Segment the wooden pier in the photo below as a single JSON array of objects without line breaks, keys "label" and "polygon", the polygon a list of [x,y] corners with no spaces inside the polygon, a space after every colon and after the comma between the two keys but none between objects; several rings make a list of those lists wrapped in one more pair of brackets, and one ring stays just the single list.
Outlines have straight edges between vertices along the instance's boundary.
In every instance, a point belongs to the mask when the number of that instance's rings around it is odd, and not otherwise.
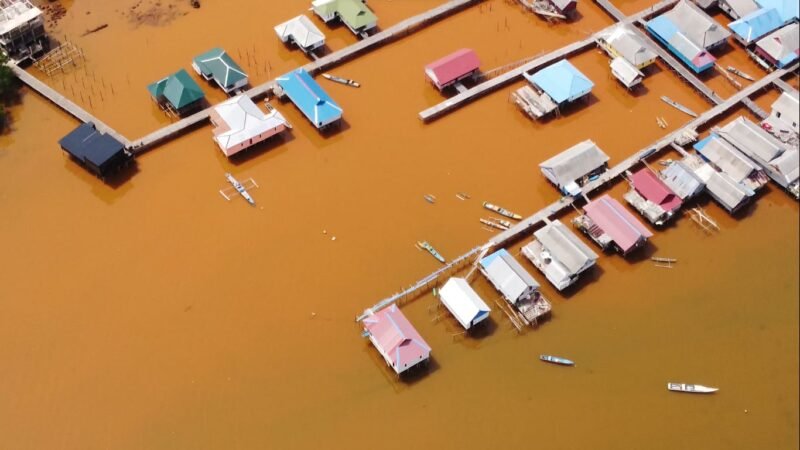
[{"label": "wooden pier", "polygon": [[781,78],[777,79],[773,82],[776,87],[782,91],[788,93],[797,95],[797,90],[795,89],[790,85],[781,79],[779,79]]},{"label": "wooden pier", "polygon": [[83,123],[94,122],[97,131],[110,135],[127,147],[130,147],[130,142],[123,136],[91,114],[49,86],[15,64],[8,62],[8,66],[18,79],[35,91]]},{"label": "wooden pier", "polygon": [[[564,197],[517,223],[507,230],[496,235],[485,244],[475,248],[453,260],[450,264],[429,275],[402,291],[380,301],[357,316],[355,321],[360,321],[369,315],[399,301],[406,301],[416,297],[437,284],[442,276],[459,271],[459,267],[464,266],[475,256],[510,243],[574,204],[576,199],[572,197]],[[728,99],[704,112],[681,128],[667,135],[650,145],[638,151],[604,173],[597,179],[585,185],[582,190],[585,195],[602,187],[644,160],[672,145],[674,141],[688,131],[692,131],[718,118],[759,90],[765,88],[798,68],[798,62],[789,68],[777,70],[748,86]]]},{"label": "wooden pier", "polygon": [[[590,36],[583,40],[572,43],[536,58],[527,63],[477,85],[419,113],[419,118],[426,122],[433,120],[458,108],[472,101],[515,81],[523,74],[543,67],[586,50],[595,45],[595,41],[600,35],[609,31],[616,25],[612,25]],[[626,19],[625,22],[631,22],[657,14],[676,4],[678,0],[664,0]]]}]

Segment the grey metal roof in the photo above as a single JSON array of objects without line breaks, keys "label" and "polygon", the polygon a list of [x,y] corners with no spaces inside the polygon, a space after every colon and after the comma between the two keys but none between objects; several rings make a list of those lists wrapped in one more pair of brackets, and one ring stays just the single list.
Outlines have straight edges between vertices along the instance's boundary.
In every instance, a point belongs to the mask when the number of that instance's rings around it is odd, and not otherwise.
[{"label": "grey metal roof", "polygon": [[637,84],[644,76],[640,71],[627,60],[621,57],[617,57],[611,61],[610,66],[613,74],[627,87],[631,87]]},{"label": "grey metal roof", "polygon": [[758,170],[757,165],[744,155],[724,140],[716,136],[712,136],[708,143],[697,150],[705,158],[718,167],[723,172],[730,176],[736,182],[741,182],[753,172]]},{"label": "grey metal roof", "polygon": [[675,24],[678,29],[697,45],[707,49],[727,39],[731,34],[728,30],[717,22],[696,5],[685,0],[681,0],[673,9],[663,14],[667,17]]},{"label": "grey metal roof", "polygon": [[795,148],[784,153],[779,157],[770,162],[770,165],[784,177],[787,184],[794,182],[800,178],[800,153]]},{"label": "grey metal roof", "polygon": [[554,259],[559,261],[569,270],[571,274],[576,274],[589,263],[593,263],[598,259],[598,255],[595,253],[564,225],[560,221],[556,220],[546,225],[534,233],[534,236],[551,255]]},{"label": "grey metal roof", "polygon": [[759,6],[752,0],[720,0],[720,3],[724,3],[723,2],[729,6],[732,12],[732,16],[735,20],[743,17],[759,9]]},{"label": "grey metal roof", "polygon": [[563,186],[580,178],[601,167],[608,162],[609,158],[592,140],[585,140],[543,162],[539,166],[544,174],[552,181],[559,186]]},{"label": "grey metal roof", "polygon": [[708,166],[709,170],[706,179],[706,187],[711,195],[725,207],[730,211],[734,210],[750,197],[753,195],[753,192],[733,180],[729,177],[713,170]]},{"label": "grey metal roof", "polygon": [[797,50],[800,45],[800,25],[794,22],[758,40],[756,45],[777,61],[781,61],[786,57]]},{"label": "grey metal roof", "polygon": [[675,161],[661,172],[661,177],[665,184],[682,199],[690,198],[703,188],[704,182],[690,168],[680,161]]},{"label": "grey metal roof", "polygon": [[779,111],[782,116],[786,116],[786,120],[782,117],[781,119],[787,122],[794,122],[796,125],[799,121],[800,112],[798,106],[798,98],[797,91],[791,93],[783,92],[775,102],[771,106],[774,111]]},{"label": "grey metal roof", "polygon": [[752,157],[765,163],[767,163],[782,154],[786,149],[781,143],[767,133],[759,126],[744,117],[740,116],[720,129],[720,136],[733,145],[747,156]]},{"label": "grey metal roof", "polygon": [[638,66],[656,58],[657,54],[637,35],[625,25],[618,25],[602,38],[618,53],[632,64]]}]

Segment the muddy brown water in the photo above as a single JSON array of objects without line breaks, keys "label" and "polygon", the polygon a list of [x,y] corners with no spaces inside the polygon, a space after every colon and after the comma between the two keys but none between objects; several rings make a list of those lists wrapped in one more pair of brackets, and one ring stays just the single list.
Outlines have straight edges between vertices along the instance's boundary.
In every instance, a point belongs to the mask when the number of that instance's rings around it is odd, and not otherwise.
[{"label": "muddy brown water", "polygon": [[[723,230],[709,237],[686,217],[655,234],[649,247],[631,260],[603,254],[598,267],[575,291],[558,294],[525,259],[519,260],[540,282],[554,305],[553,319],[518,337],[498,309],[482,337],[461,337],[454,320],[433,321],[435,298],[423,295],[402,309],[434,350],[428,374],[398,382],[352,321],[367,306],[436,269],[438,263],[412,246],[425,238],[451,259],[491,236],[478,224],[484,199],[528,215],[559,197],[537,171],[538,163],[583,139],[593,138],[616,162],[662,135],[654,116],[663,116],[673,130],[690,118],[658,100],[663,93],[699,112],[710,107],[662,66],[651,69],[640,94],[630,95],[608,75],[607,58],[593,49],[570,60],[597,84],[589,101],[546,123],[532,123],[508,102],[511,85],[427,126],[418,122],[417,112],[443,99],[423,78],[421,66],[458,47],[474,47],[488,68],[559,46],[612,23],[593,3],[580,3],[581,20],[573,26],[550,26],[501,1],[493,0],[333,70],[363,83],[360,90],[319,81],[345,109],[345,128],[322,138],[291,105],[275,103],[296,127],[286,138],[258,148],[236,161],[227,161],[210,140],[210,127],[202,127],[137,159],[137,169],[105,185],[63,156],[55,142],[77,123],[27,89],[21,105],[12,108],[13,130],[0,138],[0,372],[0,441],[9,449],[465,448],[539,447],[555,449],[795,448],[798,437],[798,204],[771,184],[742,215],[732,219],[711,201],[700,202]],[[95,113],[125,133],[138,136],[168,122],[152,105],[143,86],[213,45],[244,48],[255,40],[259,62],[269,57],[276,73],[306,62],[301,54],[277,45],[270,26],[305,10],[307,2],[239,2],[250,14],[210,0],[166,27],[132,26],[118,12],[127,2],[75,1],[58,27],[76,37],[100,16],[110,27],[79,41],[88,54],[87,72],[121,84],[128,74],[133,84]],[[258,180],[255,208],[219,197],[225,171]],[[370,1],[384,26],[434,6],[435,1]],[[698,397],[667,393],[668,380],[719,386],[718,395]],[[540,353],[562,355],[578,362],[574,369],[546,366],[535,360]],[[491,305],[498,294],[479,275],[472,284]],[[653,268],[650,255],[679,258],[674,270]],[[340,28],[332,33],[333,49],[355,41]],[[626,187],[618,183],[607,191],[619,199]],[[775,98],[772,90],[756,100],[763,106]],[[422,200],[427,192],[440,199],[434,206]],[[469,192],[471,201],[455,199],[458,191]],[[508,248],[515,255],[528,238]],[[722,121],[749,113],[740,108]],[[211,98],[223,97],[204,85]]]}]

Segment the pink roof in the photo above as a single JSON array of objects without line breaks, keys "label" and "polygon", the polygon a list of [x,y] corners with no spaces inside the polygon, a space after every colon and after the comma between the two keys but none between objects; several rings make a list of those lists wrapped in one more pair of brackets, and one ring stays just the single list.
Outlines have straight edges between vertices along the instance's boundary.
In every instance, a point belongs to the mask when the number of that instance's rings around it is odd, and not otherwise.
[{"label": "pink roof", "polygon": [[395,372],[400,373],[429,357],[431,349],[398,308],[394,304],[368,317],[363,320],[364,327],[372,335],[372,341],[385,357],[389,359]]},{"label": "pink roof", "polygon": [[591,220],[608,235],[619,246],[623,253],[626,253],[636,246],[641,238],[648,238],[652,236],[651,232],[617,201],[607,195],[603,195],[599,199],[592,201],[585,205],[584,209]]},{"label": "pink roof", "polygon": [[429,64],[425,68],[429,77],[433,75],[432,80],[437,86],[442,87],[478,69],[480,64],[477,56],[473,50],[469,49],[462,49]]},{"label": "pink roof", "polygon": [[710,63],[716,62],[716,58],[710,53],[706,51],[702,51],[692,58],[692,63],[697,67],[702,67]]},{"label": "pink roof", "polygon": [[632,181],[635,190],[647,200],[659,205],[663,210],[668,212],[679,209],[682,203],[675,194],[653,171],[648,168],[644,168],[633,174]]}]

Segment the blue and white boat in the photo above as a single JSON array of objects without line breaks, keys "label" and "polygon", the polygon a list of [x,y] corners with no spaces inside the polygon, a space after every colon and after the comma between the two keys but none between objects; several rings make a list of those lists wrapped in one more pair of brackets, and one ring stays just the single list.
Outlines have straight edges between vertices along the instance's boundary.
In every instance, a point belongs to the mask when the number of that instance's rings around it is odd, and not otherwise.
[{"label": "blue and white boat", "polygon": [[549,355],[542,354],[539,358],[543,361],[555,364],[569,366],[575,366],[574,362],[568,359]]}]

